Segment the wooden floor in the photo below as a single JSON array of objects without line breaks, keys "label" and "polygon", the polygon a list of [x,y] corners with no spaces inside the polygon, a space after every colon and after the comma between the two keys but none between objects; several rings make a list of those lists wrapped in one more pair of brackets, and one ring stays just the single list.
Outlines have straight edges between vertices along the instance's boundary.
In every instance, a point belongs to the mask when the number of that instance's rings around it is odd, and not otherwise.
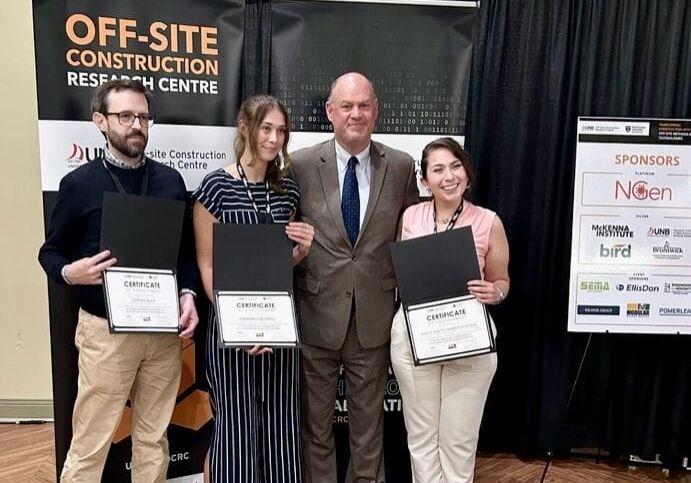
[{"label": "wooden floor", "polygon": [[[51,423],[37,425],[20,425],[8,424],[0,425],[0,483],[55,483],[53,428]],[[666,474],[660,467],[643,466],[635,467],[603,462],[597,463],[592,459],[580,459],[572,458],[556,460],[550,467],[545,481],[552,483],[629,483],[676,482],[691,483],[691,472],[676,470]],[[510,454],[484,454],[479,457],[476,468],[476,483],[512,483],[539,482],[544,468],[544,461],[536,460],[521,460]]]}]

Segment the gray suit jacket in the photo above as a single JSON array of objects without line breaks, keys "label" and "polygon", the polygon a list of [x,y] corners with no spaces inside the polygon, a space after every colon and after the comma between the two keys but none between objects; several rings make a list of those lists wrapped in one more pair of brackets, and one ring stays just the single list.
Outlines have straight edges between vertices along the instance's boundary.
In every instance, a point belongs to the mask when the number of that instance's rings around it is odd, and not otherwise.
[{"label": "gray suit jacket", "polygon": [[307,344],[334,350],[339,349],[344,342],[349,322],[353,297],[355,302],[358,339],[364,348],[378,347],[388,342],[394,309],[394,291],[396,284],[388,245],[395,239],[400,216],[406,207],[419,201],[413,159],[407,154],[372,141],[370,150],[371,160],[370,191],[366,213],[354,248],[350,245],[341,214],[341,202],[334,139],[292,153],[292,176],[300,188],[299,218],[315,227],[315,237],[309,254],[296,269],[296,293],[303,340]]}]

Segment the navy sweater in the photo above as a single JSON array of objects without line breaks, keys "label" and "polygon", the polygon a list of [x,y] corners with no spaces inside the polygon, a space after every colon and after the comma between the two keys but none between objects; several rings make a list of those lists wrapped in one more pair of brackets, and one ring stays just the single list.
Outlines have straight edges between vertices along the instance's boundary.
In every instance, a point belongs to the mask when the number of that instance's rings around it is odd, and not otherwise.
[{"label": "navy sweater", "polygon": [[[39,252],[39,261],[46,272],[56,282],[64,284],[61,272],[63,266],[81,258],[97,254],[100,250],[101,217],[103,193],[107,191],[114,192],[118,191],[101,160],[94,160],[67,174],[61,181],[45,242]],[[147,158],[148,182],[147,196],[177,200],[188,201],[187,192],[183,179],[176,170]],[[193,238],[190,215],[186,212],[177,270],[179,287],[197,291],[198,275],[194,253]],[[100,317],[106,317],[106,312],[102,285],[76,286],[80,305],[87,312]],[[109,169],[117,176],[127,193],[141,195],[144,168],[124,169],[108,164]]]}]

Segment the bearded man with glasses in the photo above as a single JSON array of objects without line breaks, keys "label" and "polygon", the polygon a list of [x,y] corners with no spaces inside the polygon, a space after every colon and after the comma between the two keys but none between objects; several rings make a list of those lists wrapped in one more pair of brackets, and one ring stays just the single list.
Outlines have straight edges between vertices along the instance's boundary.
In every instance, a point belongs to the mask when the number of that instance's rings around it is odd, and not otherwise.
[{"label": "bearded man with glasses", "polygon": [[[169,458],[166,432],[175,404],[181,373],[181,344],[177,334],[155,334],[109,333],[102,284],[102,271],[118,263],[108,250],[100,251],[101,212],[104,192],[116,192],[187,201],[187,192],[183,179],[177,171],[146,157],[145,150],[153,117],[149,111],[151,95],[140,82],[133,80],[112,80],[96,89],[91,102],[92,119],[106,139],[103,156],[76,169],[62,179],[46,240],[39,253],[39,261],[48,275],[58,283],[75,285],[80,307],[74,342],[79,351],[79,369],[78,390],[73,412],[73,437],[61,475],[61,482],[100,482],[110,444],[128,398],[132,407],[132,482],[137,483],[165,482]],[[180,285],[180,338],[191,338],[198,321],[194,299],[198,278],[190,226],[186,219],[178,264],[178,278]]]}]

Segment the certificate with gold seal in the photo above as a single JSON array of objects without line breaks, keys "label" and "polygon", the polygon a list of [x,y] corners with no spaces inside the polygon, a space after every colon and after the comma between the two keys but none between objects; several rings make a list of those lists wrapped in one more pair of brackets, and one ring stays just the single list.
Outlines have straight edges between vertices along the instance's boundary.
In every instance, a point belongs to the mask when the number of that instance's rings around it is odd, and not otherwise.
[{"label": "certificate with gold seal", "polygon": [[119,267],[112,267],[105,270],[103,274],[103,285],[110,331],[114,333],[119,332],[166,333],[177,333],[180,315],[177,281],[173,270],[146,269]]},{"label": "certificate with gold seal", "polygon": [[244,347],[258,345],[277,347],[296,347],[299,343],[297,325],[292,294],[285,292],[250,292],[216,291],[215,296],[215,305],[222,344],[227,347]]},{"label": "certificate with gold seal", "polygon": [[408,305],[404,310],[408,332],[415,364],[418,365],[484,354],[495,351],[495,342],[485,305],[481,303],[471,294],[432,302]]}]

